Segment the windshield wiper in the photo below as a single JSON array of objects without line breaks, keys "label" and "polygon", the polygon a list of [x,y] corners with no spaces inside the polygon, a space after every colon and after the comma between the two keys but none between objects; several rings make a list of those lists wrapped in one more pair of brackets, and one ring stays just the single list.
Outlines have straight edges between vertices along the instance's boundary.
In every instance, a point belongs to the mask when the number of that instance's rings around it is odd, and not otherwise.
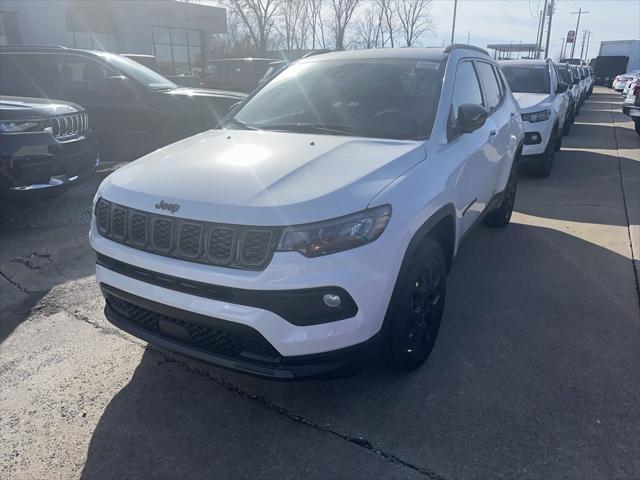
[{"label": "windshield wiper", "polygon": [[259,129],[241,120],[234,118],[232,118],[227,121],[227,124],[234,124],[239,126],[244,129],[249,130],[259,130]]},{"label": "windshield wiper", "polygon": [[261,125],[260,128],[264,130],[268,130],[287,131],[303,133],[322,133],[329,134],[348,135],[353,136],[354,134],[352,128],[347,126],[333,125],[322,125],[311,123],[289,123],[287,124]]}]

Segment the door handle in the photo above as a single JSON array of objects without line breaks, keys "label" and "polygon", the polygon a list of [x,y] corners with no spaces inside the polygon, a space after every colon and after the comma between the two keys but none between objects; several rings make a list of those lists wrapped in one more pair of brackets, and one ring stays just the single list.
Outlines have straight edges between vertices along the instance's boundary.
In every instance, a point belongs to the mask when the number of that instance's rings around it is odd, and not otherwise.
[{"label": "door handle", "polygon": [[490,136],[494,136],[497,135],[498,131],[496,130],[491,130],[490,132]]}]

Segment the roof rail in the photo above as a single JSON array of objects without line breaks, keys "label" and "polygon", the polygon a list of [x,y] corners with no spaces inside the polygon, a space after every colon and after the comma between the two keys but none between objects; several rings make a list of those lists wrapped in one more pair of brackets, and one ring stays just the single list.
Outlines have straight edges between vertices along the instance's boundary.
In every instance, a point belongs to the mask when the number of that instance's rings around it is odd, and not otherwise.
[{"label": "roof rail", "polygon": [[10,50],[31,49],[35,48],[40,49],[50,49],[54,50],[61,49],[68,49],[68,47],[60,45],[48,45],[28,44],[20,45],[4,45],[0,46],[1,49],[6,50]]},{"label": "roof rail", "polygon": [[480,47],[474,46],[476,45],[464,44],[451,44],[445,48],[444,53],[447,54],[451,53],[453,50],[460,49],[469,49],[484,53],[485,54],[489,56],[491,56],[486,50]]},{"label": "roof rail", "polygon": [[333,52],[333,50],[327,49],[317,49],[303,55],[301,58],[303,59],[322,54],[329,53]]}]

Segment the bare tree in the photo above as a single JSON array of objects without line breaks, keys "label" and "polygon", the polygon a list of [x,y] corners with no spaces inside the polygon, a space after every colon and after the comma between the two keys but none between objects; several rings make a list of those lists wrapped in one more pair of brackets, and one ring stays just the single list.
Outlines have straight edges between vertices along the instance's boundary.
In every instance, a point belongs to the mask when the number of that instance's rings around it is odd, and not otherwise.
[{"label": "bare tree", "polygon": [[433,0],[396,0],[396,10],[402,33],[407,47],[413,46],[425,32],[431,30],[432,26],[432,21],[429,12],[430,5]]},{"label": "bare tree", "polygon": [[355,22],[356,38],[356,44],[361,48],[375,48],[379,46],[383,29],[382,20],[383,15],[381,10],[377,4],[371,2],[362,12],[359,20]]},{"label": "bare tree", "polygon": [[345,47],[345,34],[355,11],[362,1],[363,0],[330,0],[331,12],[331,27],[335,42],[335,50],[343,50]]},{"label": "bare tree", "polygon": [[303,41],[305,34],[303,26],[306,22],[306,14],[307,6],[305,0],[283,0],[279,5],[278,10],[279,24],[276,24],[275,28],[279,34],[284,44],[284,48],[289,51],[299,48]]},{"label": "bare tree", "polygon": [[380,9],[382,21],[384,27],[381,36],[381,42],[383,47],[385,47],[388,41],[391,48],[395,47],[395,36],[398,30],[398,27],[395,12],[395,5],[396,1],[404,1],[402,0],[378,0],[378,8]]},{"label": "bare tree", "polygon": [[264,54],[268,48],[271,32],[273,28],[275,19],[274,17],[282,0],[224,0],[224,4],[239,18],[241,22],[246,28],[254,43],[256,49],[259,54]]}]

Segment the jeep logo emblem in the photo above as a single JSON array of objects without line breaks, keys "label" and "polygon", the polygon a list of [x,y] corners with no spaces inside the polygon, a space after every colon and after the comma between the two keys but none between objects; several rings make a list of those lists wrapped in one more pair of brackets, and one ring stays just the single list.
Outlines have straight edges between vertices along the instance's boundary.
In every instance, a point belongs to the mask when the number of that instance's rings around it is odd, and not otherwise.
[{"label": "jeep logo emblem", "polygon": [[163,200],[162,200],[154,206],[156,207],[154,208],[161,210],[166,210],[173,214],[177,212],[180,208],[179,204],[168,203]]}]

